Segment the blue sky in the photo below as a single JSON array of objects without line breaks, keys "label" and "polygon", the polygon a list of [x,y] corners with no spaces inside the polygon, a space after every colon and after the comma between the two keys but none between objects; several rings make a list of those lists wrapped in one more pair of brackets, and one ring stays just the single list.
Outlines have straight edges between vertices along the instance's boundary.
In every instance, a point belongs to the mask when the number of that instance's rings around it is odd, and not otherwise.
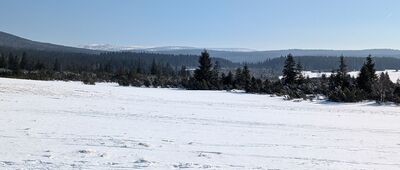
[{"label": "blue sky", "polygon": [[247,48],[264,50],[301,48],[306,49],[335,49],[400,48],[400,1],[395,0],[254,0],[0,0],[0,30],[35,40],[73,46],[97,43],[103,44],[153,46],[190,46],[206,48]]}]

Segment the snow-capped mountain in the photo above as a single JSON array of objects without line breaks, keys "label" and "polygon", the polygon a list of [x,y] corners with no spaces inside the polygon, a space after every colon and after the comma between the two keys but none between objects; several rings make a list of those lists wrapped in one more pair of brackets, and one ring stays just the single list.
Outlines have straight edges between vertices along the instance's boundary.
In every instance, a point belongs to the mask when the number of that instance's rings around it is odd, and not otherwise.
[{"label": "snow-capped mountain", "polygon": [[183,50],[190,50],[201,49],[199,48],[194,47],[182,46],[162,46],[160,47],[153,47],[141,49],[140,50],[152,52],[164,51],[168,51]]},{"label": "snow-capped mountain", "polygon": [[94,50],[109,51],[125,51],[136,50],[145,49],[149,47],[139,46],[117,46],[109,44],[90,44],[88,45],[81,45],[78,47],[82,48]]},{"label": "snow-capped mountain", "polygon": [[161,47],[155,47],[142,49],[140,50],[149,51],[156,51],[154,52],[161,51],[168,51],[185,50],[203,50],[205,49],[215,51],[219,51],[236,52],[248,52],[255,51],[257,50],[242,48],[201,48],[197,47],[179,46],[165,46]]},{"label": "snow-capped mountain", "polygon": [[247,52],[256,51],[256,50],[244,48],[201,48],[197,47],[181,46],[170,46],[150,47],[133,45],[127,46],[120,46],[108,44],[91,44],[87,45],[82,45],[78,47],[88,49],[94,50],[109,51],[141,51],[154,52],[165,51],[186,50],[201,50],[206,49],[216,51],[220,51],[239,52]]},{"label": "snow-capped mountain", "polygon": [[210,48],[210,50],[219,51],[235,52],[252,52],[257,51],[257,50],[245,48]]}]

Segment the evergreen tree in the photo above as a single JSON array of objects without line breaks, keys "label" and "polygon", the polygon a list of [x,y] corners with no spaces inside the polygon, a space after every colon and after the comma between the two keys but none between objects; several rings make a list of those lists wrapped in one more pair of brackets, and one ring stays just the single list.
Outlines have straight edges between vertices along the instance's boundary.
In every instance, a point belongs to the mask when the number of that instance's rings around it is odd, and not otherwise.
[{"label": "evergreen tree", "polygon": [[219,75],[220,67],[220,65],[218,61],[216,61],[212,70],[212,76],[211,74],[210,84],[212,84],[215,90],[216,89],[222,89],[222,87],[220,86],[222,86]]},{"label": "evergreen tree", "polygon": [[347,66],[345,62],[344,56],[342,54],[340,57],[340,63],[338,73],[339,76],[340,74],[340,77],[345,77],[347,74]]},{"label": "evergreen tree", "polygon": [[375,79],[377,78],[376,73],[376,71],[374,67],[375,67],[375,63],[373,63],[372,57],[370,54],[367,58],[367,62],[366,65],[368,69],[371,74],[370,77],[371,75],[371,79]]},{"label": "evergreen tree", "polygon": [[219,72],[221,68],[220,62],[219,61],[215,61],[214,68],[212,69],[216,72]]},{"label": "evergreen tree", "polygon": [[249,86],[251,79],[250,71],[249,70],[247,65],[246,65],[242,68],[237,68],[235,72],[235,77],[234,84],[236,89],[245,89]]},{"label": "evergreen tree", "polygon": [[211,60],[209,54],[207,50],[204,50],[201,54],[200,58],[199,59],[199,68],[195,70],[194,75],[195,79],[198,81],[206,81],[210,80],[212,73],[212,65]]},{"label": "evergreen tree", "polygon": [[340,56],[340,60],[339,69],[338,69],[336,74],[331,76],[335,77],[334,78],[334,86],[338,86],[343,89],[345,88],[349,88],[350,84],[350,77],[347,72],[347,64],[346,66],[344,55]]},{"label": "evergreen tree", "polygon": [[400,85],[398,84],[397,84],[394,90],[393,95],[393,101],[396,103],[400,103]]},{"label": "evergreen tree", "polygon": [[394,101],[394,93],[395,87],[394,83],[390,80],[390,78],[387,72],[385,73],[382,72],[379,76],[378,80],[373,84],[373,91],[372,93],[376,101],[379,103],[390,101]]},{"label": "evergreen tree", "polygon": [[251,80],[250,70],[249,70],[247,65],[246,65],[243,67],[242,74],[241,73],[243,80],[241,80],[243,83],[244,88],[249,88],[249,87]]},{"label": "evergreen tree", "polygon": [[262,91],[262,89],[263,83],[261,79],[257,79],[254,77],[252,77],[250,81],[250,85],[246,88],[246,92],[255,93],[261,93]]},{"label": "evergreen tree", "polygon": [[359,89],[355,88],[351,83],[351,78],[347,73],[347,65],[346,65],[344,56],[341,56],[340,59],[339,69],[335,71],[332,72],[332,74],[329,79],[329,88],[327,92],[325,92],[325,93],[331,101],[340,102],[354,102],[362,100],[362,94]]},{"label": "evergreen tree", "polygon": [[302,67],[300,60],[296,65],[296,72],[297,76],[296,79],[298,84],[300,84],[304,83],[305,79],[302,72],[303,70],[303,65]]},{"label": "evergreen tree", "polygon": [[295,69],[296,64],[292,55],[293,54],[289,54],[286,58],[283,71],[283,76],[282,80],[284,84],[294,84],[296,80],[297,75],[296,68]]},{"label": "evergreen tree", "polygon": [[229,89],[233,88],[233,75],[231,71],[230,70],[226,76],[225,77],[225,73],[222,77],[222,81],[224,86],[224,89]]},{"label": "evergreen tree", "polygon": [[242,89],[243,88],[242,83],[243,76],[242,75],[242,70],[241,68],[237,68],[235,71],[234,80],[234,88],[238,89]]},{"label": "evergreen tree", "polygon": [[199,62],[199,66],[198,69],[195,70],[194,74],[195,84],[194,82],[195,89],[209,89],[213,88],[210,82],[212,78],[213,75],[212,66],[211,60],[209,54],[207,50],[204,50],[201,54],[201,55],[198,61]]},{"label": "evergreen tree", "polygon": [[377,77],[375,73],[376,72],[374,66],[375,64],[373,63],[371,55],[369,55],[366,60],[367,60],[366,64],[365,62],[361,69],[359,75],[357,79],[357,84],[359,88],[363,90],[367,93],[370,94],[372,91],[372,86]]}]

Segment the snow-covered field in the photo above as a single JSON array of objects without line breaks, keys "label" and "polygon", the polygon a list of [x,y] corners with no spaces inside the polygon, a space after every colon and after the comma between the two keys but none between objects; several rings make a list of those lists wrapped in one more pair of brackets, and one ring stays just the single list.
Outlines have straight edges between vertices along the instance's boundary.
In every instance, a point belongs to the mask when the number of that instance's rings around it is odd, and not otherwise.
[{"label": "snow-covered field", "polygon": [[84,85],[78,82],[51,82],[9,79],[0,79],[0,169],[138,169],[142,168],[153,169],[177,169],[181,168],[200,169],[285,169],[293,170],[325,169],[385,169],[400,169],[400,106],[378,106],[372,103],[346,104],[338,104],[321,101],[313,102],[301,102],[285,101],[280,98],[263,95],[209,91],[189,91],[173,89],[160,89],[120,87],[114,84],[98,84],[94,86]]},{"label": "snow-covered field", "polygon": [[[383,72],[388,74],[392,82],[397,83],[398,79],[400,82],[400,71],[398,70],[386,70],[382,71],[376,71],[376,73],[378,76]],[[331,72],[319,72],[307,71],[303,71],[303,76],[311,78],[317,78],[322,77],[323,73],[324,74],[328,77],[333,73]],[[347,73],[352,77],[358,77],[359,73],[359,71],[352,71]]]}]

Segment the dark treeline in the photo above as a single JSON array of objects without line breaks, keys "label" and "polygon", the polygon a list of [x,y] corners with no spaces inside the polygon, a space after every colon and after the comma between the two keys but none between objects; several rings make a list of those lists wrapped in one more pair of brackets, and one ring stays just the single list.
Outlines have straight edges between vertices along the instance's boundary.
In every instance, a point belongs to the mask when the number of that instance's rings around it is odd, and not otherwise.
[{"label": "dark treeline", "polygon": [[[28,62],[28,67],[33,67],[33,63],[42,63],[47,68],[52,68],[56,59],[64,70],[73,71],[79,71],[96,70],[105,65],[109,65],[114,72],[121,68],[126,67],[134,67],[140,64],[144,68],[152,63],[153,59],[160,63],[168,63],[173,67],[187,66],[188,67],[197,67],[197,60],[198,56],[192,55],[179,55],[159,54],[153,53],[115,52],[111,52],[99,54],[70,53],[57,51],[53,52],[36,50],[24,50],[5,47],[0,47],[0,55],[3,57],[15,56],[21,58],[25,56]],[[218,58],[214,60],[219,62],[221,66],[228,67],[235,67],[238,65],[228,60]]]},{"label": "dark treeline", "polygon": [[[312,56],[302,56],[300,57],[294,57],[295,61],[300,62],[305,70],[331,71],[337,69],[337,65],[339,57],[334,57]],[[257,69],[268,69],[277,72],[281,72],[285,61],[286,57],[277,58],[269,59],[263,62],[255,63],[251,64],[247,64],[250,68]],[[396,69],[400,68],[400,58],[384,57],[374,57],[375,63],[375,67],[377,70],[392,69]],[[358,70],[360,69],[365,61],[365,58],[359,57],[346,57],[346,61],[347,67],[349,71]]]},{"label": "dark treeline", "polygon": [[[194,68],[198,66],[197,60],[198,56],[190,55],[176,55],[145,53],[119,52],[113,52],[98,54],[67,53],[63,52],[54,52],[34,50],[26,50],[4,47],[0,47],[0,76],[44,80],[75,80],[88,82],[105,81],[121,82],[121,84],[133,84],[137,85],[152,82],[160,82],[162,86],[166,80],[179,81],[178,74],[182,73],[182,68],[189,71],[189,68]],[[216,60],[221,67],[235,67],[240,64],[235,64],[227,60],[217,58]],[[177,83],[170,83],[175,85]]]},{"label": "dark treeline", "polygon": [[[117,52],[98,54],[86,54],[36,51],[32,50],[18,50],[6,48],[0,48],[0,76],[44,80],[75,80],[82,81],[86,84],[95,84],[95,82],[116,82],[123,86],[170,87],[175,87],[196,90],[230,90],[235,89],[244,90],[249,93],[272,94],[285,96],[289,99],[296,98],[311,98],[319,95],[323,95],[336,102],[355,102],[365,100],[375,100],[379,102],[400,102],[400,85],[391,82],[387,74],[375,75],[376,66],[371,56],[363,60],[358,78],[352,78],[346,73],[349,69],[348,59],[358,60],[360,59],[342,57],[338,58],[328,57],[326,63],[330,63],[332,59],[336,59],[335,63],[336,67],[331,69],[334,73],[331,77],[311,78],[304,77],[301,73],[305,66],[310,65],[309,59],[314,57],[296,58],[291,55],[274,60],[270,60],[264,63],[275,63],[265,69],[276,69],[280,66],[282,78],[276,79],[254,77],[248,65],[235,64],[223,59],[212,59],[207,51],[202,52],[201,56],[169,55],[144,53]],[[257,64],[252,64],[251,67],[257,67]],[[235,70],[221,68],[237,68]]]}]

